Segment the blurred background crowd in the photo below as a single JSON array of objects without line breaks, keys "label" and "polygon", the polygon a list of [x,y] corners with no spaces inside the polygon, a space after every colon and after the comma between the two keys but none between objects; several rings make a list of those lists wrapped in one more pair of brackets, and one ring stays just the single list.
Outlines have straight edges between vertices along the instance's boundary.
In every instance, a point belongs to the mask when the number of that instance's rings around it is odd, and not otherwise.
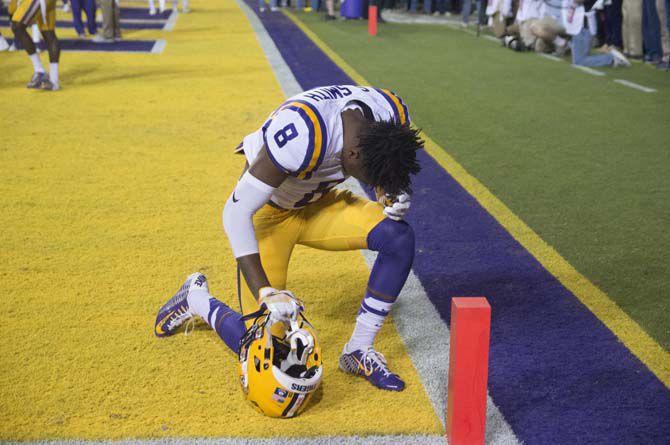
[{"label": "blurred background crowd", "polygon": [[[575,66],[628,66],[630,59],[638,59],[666,70],[670,69],[670,0],[370,0],[370,4],[378,6],[378,21],[430,22],[487,28],[508,48],[518,51],[533,51],[561,56],[570,53]],[[75,31],[80,39],[90,38],[97,43],[110,43],[122,40],[118,0],[60,0],[62,10],[71,14]],[[368,0],[258,0],[259,12],[277,11],[281,8],[291,8],[310,13],[323,13],[326,20],[367,18]],[[166,0],[147,0],[148,15],[163,14],[166,9]],[[0,10],[10,17],[20,2],[29,0],[0,0]],[[10,44],[0,36],[0,51],[20,49],[17,43]],[[41,39],[39,30],[33,25],[32,34],[35,43]],[[189,12],[188,0],[182,0],[181,12]],[[173,0],[172,10],[178,10],[178,0]],[[102,21],[96,23],[96,13]]]},{"label": "blurred background crowd", "polygon": [[[641,60],[668,71],[670,59],[670,0],[388,0],[371,0],[369,4],[378,6],[378,21],[456,24],[462,26],[487,27],[506,47],[518,51],[534,51],[561,56],[570,53],[574,64],[584,66],[628,66],[630,59]],[[333,0],[258,0],[259,11],[276,11],[283,7],[291,7],[308,12],[323,12],[325,20],[367,18],[367,0],[345,0],[339,5]]]}]

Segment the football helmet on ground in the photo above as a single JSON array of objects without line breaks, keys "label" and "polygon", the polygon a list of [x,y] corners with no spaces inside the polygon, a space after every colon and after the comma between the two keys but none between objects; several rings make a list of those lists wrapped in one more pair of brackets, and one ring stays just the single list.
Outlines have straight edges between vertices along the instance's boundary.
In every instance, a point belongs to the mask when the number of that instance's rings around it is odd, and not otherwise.
[{"label": "football helmet on ground", "polygon": [[299,414],[307,405],[321,383],[323,373],[321,352],[315,332],[310,323],[300,314],[288,321],[277,321],[265,307],[258,311],[245,317],[246,320],[254,319],[253,323],[246,332],[240,343],[239,359],[240,363],[240,381],[245,398],[260,412],[271,417],[291,418]]}]

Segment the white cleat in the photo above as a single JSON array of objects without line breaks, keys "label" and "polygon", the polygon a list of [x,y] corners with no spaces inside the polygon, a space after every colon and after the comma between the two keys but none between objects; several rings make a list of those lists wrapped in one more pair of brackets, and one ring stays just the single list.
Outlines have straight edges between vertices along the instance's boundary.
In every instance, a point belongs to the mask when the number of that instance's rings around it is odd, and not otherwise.
[{"label": "white cleat", "polygon": [[0,52],[8,50],[10,47],[10,46],[4,37],[0,36]]},{"label": "white cleat", "polygon": [[624,66],[628,67],[632,65],[631,64],[625,56],[619,51],[615,48],[614,47],[610,48],[609,52],[614,58],[614,62],[613,66],[617,67],[618,66]]},{"label": "white cleat", "polygon": [[56,91],[60,90],[60,84],[57,82],[53,82],[49,79],[44,79],[40,87],[42,90],[49,91]]}]

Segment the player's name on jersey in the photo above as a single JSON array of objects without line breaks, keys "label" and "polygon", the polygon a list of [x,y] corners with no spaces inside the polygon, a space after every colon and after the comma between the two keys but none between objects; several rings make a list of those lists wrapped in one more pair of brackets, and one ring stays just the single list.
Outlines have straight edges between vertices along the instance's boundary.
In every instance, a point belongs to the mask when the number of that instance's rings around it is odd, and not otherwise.
[{"label": "player's name on jersey", "polygon": [[[338,99],[352,95],[352,91],[349,87],[336,85],[327,87],[313,89],[302,94],[316,101]],[[369,89],[362,87],[357,87],[363,91],[368,92]]]}]

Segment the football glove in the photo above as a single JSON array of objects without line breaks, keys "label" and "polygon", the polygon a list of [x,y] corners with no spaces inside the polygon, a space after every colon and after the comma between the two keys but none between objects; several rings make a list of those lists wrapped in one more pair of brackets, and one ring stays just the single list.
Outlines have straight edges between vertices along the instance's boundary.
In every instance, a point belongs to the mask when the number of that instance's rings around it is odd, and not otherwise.
[{"label": "football glove", "polygon": [[279,321],[284,321],[295,320],[300,312],[304,309],[302,302],[293,295],[290,291],[284,290],[280,290],[270,287],[264,287],[259,290],[259,303],[267,308],[273,318]]},{"label": "football glove", "polygon": [[391,219],[398,221],[402,220],[409,210],[411,203],[411,197],[407,192],[403,192],[398,195],[382,194],[378,197],[378,202],[384,206],[384,214]]}]

